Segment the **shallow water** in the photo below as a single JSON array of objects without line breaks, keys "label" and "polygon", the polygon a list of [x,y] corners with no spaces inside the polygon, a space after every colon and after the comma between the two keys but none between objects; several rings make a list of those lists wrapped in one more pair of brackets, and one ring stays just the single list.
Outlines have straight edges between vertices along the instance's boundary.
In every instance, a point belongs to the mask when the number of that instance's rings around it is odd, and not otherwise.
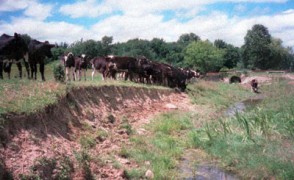
[{"label": "shallow water", "polygon": [[[181,163],[180,168],[183,179],[188,180],[239,180],[240,178],[234,174],[230,172],[225,171],[221,169],[216,165],[211,163],[201,164],[199,165],[195,160],[200,157],[197,156],[199,156],[199,152],[191,150],[186,152]],[[238,113],[241,113],[254,107],[259,103],[265,98],[263,94],[259,94],[242,102],[238,102],[230,106],[229,107],[225,112],[225,116],[230,117],[234,116]]]},{"label": "shallow water", "polygon": [[244,101],[238,102],[228,107],[226,111],[225,112],[225,116],[230,117],[234,116],[238,113],[241,113],[245,111],[245,110],[249,110],[254,107],[258,104],[265,98],[264,95],[260,94],[256,96],[255,96]]},{"label": "shallow water", "polygon": [[209,163],[199,165],[195,165],[199,163],[193,161],[199,156],[199,152],[191,150],[190,150],[185,153],[185,156],[183,161],[182,161],[180,169],[182,175],[182,179],[187,180],[237,180],[241,179],[239,178],[235,175],[232,173],[223,170],[217,167],[215,164]]}]

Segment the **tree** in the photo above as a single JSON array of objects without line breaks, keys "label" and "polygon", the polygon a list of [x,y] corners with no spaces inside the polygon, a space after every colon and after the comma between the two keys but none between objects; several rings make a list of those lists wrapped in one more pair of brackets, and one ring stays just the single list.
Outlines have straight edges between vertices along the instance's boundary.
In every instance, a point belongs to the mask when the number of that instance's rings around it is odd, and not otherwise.
[{"label": "tree", "polygon": [[240,53],[238,48],[233,46],[234,45],[228,44],[225,41],[218,39],[214,41],[214,46],[220,49],[221,49],[225,50],[224,59],[224,66],[228,68],[232,68],[236,67],[237,63],[240,61],[241,57]]},{"label": "tree", "polygon": [[270,62],[269,60],[269,65],[271,69],[289,69],[292,61],[291,54],[292,53],[291,48],[286,48],[282,46],[282,40],[277,38],[272,38],[271,44],[269,46],[271,51]]},{"label": "tree", "polygon": [[218,71],[223,67],[224,63],[224,58],[225,50],[217,48],[214,45],[208,41],[195,41],[197,42],[193,42],[188,45],[185,51],[184,58],[184,64],[189,67],[192,68],[197,69],[195,68],[201,69],[199,70],[203,72],[214,71]]},{"label": "tree", "polygon": [[257,24],[253,26],[251,30],[248,30],[246,35],[244,39],[245,39],[245,43],[242,48],[243,52],[242,53],[244,66],[248,68],[253,68],[266,69],[270,68],[270,59],[271,51],[269,46],[271,42],[271,36],[268,31],[268,30],[265,26],[258,24]]},{"label": "tree", "polygon": [[109,36],[106,36],[102,37],[101,43],[103,50],[103,55],[106,56],[110,54],[111,52],[113,37]]},{"label": "tree", "polygon": [[182,44],[186,46],[190,43],[195,41],[199,41],[200,39],[201,38],[197,35],[193,33],[188,33],[190,34],[186,33],[188,34],[182,34],[179,38],[177,42],[178,43]]}]

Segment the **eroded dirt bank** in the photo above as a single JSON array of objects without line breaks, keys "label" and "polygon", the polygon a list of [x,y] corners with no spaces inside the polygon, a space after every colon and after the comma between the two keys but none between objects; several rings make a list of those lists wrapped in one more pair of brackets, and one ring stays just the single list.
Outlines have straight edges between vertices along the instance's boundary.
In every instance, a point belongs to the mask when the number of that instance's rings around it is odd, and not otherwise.
[{"label": "eroded dirt bank", "polygon": [[[112,179],[124,179],[124,175],[123,170],[138,166],[134,163],[118,154],[124,146],[129,143],[129,137],[128,126],[138,133],[146,133],[142,126],[149,122],[150,118],[161,112],[170,111],[175,108],[183,111],[188,111],[193,108],[187,95],[183,93],[177,93],[171,90],[165,90],[131,87],[104,86],[102,87],[85,87],[75,88],[64,97],[60,98],[58,103],[47,107],[43,110],[30,115],[22,115],[10,114],[6,115],[1,119],[5,121],[4,128],[1,129],[1,133],[0,156],[2,165],[0,167],[0,179],[11,178],[15,179],[40,177],[42,179],[62,179],[60,178],[79,179],[103,178]],[[116,167],[117,161],[123,167]],[[171,104],[177,105],[174,108]],[[87,154],[83,149],[87,149]],[[87,159],[90,155],[91,160]]]}]

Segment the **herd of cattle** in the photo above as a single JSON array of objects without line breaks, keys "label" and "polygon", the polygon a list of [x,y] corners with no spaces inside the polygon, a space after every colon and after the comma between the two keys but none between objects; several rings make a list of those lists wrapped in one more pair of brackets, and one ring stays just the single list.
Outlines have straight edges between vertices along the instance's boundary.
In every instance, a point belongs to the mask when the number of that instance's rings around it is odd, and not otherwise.
[{"label": "herd of cattle", "polygon": [[[182,91],[184,91],[188,82],[191,78],[199,77],[199,73],[193,70],[177,68],[170,65],[146,59],[145,57],[136,58],[132,57],[109,56],[103,57],[97,57],[91,58],[83,54],[76,57],[72,52],[67,52],[60,57],[61,61],[65,68],[66,76],[66,81],[70,80],[72,75],[73,80],[77,79],[81,80],[81,72],[84,71],[84,77],[86,78],[85,72],[90,65],[92,68],[92,80],[96,71],[101,72],[103,80],[106,78],[111,78],[115,79],[120,76],[126,80],[142,83],[164,85],[173,88],[178,88]],[[49,41],[42,42],[35,40],[31,40],[28,46],[20,35],[15,33],[13,37],[5,34],[0,37],[0,78],[3,78],[3,70],[8,73],[8,78],[10,75],[12,62],[15,61],[19,70],[19,77],[22,77],[22,73],[21,60],[24,60],[25,65],[28,77],[36,79],[37,77],[37,64],[40,64],[40,72],[43,80],[45,80],[44,73],[44,63],[45,57],[52,57],[51,49],[55,46],[47,42]],[[30,68],[31,74],[29,71]]]}]

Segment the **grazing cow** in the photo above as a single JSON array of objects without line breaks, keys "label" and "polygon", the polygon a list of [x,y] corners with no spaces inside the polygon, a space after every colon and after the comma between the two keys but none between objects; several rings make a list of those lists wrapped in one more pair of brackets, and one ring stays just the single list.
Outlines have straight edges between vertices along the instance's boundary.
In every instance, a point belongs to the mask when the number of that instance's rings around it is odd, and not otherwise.
[{"label": "grazing cow", "polygon": [[[87,56],[84,54],[80,55],[82,56],[75,57],[75,76],[76,74],[78,75],[78,79],[81,80],[81,72],[83,69],[84,74],[84,78],[86,81],[86,74],[87,68],[89,63],[88,56]],[[74,78],[77,79],[77,77]]]},{"label": "grazing cow", "polygon": [[129,79],[128,78],[128,76],[131,81],[133,80],[133,76],[136,70],[136,65],[137,59],[132,57],[126,57],[112,56],[108,56],[107,58],[106,56],[106,61],[110,62],[109,63],[109,67],[113,67],[111,68],[109,68],[107,74],[110,74],[115,80],[116,78],[116,73],[119,72],[125,72],[125,80]]},{"label": "grazing cow", "polygon": [[44,71],[45,69],[45,63],[44,61],[45,57],[51,58],[52,57],[51,48],[55,47],[55,45],[49,44],[49,42],[48,41],[42,42],[35,40],[31,40],[29,44],[29,62],[31,70],[31,78],[37,79],[37,65],[39,62],[40,66],[40,71],[42,78],[43,81],[45,81]]},{"label": "grazing cow", "polygon": [[107,76],[110,72],[116,72],[115,69],[116,69],[115,64],[114,64],[110,62],[104,57],[96,57],[90,60],[90,64],[92,65],[92,79],[93,81],[96,70],[99,71],[102,75],[102,80],[105,80]]},{"label": "grazing cow", "polygon": [[75,58],[72,52],[68,52],[70,53],[65,53],[61,58],[62,61],[64,65],[65,69],[66,77],[66,81],[70,81],[70,74],[72,74],[73,80],[75,80],[75,76],[73,68],[75,67]]},{"label": "grazing cow", "polygon": [[3,69],[4,67],[4,71],[8,73],[8,77],[10,78],[11,67],[12,65],[13,60],[15,61],[19,70],[19,76],[21,79],[22,75],[22,68],[20,60],[24,59],[25,64],[27,72],[29,78],[28,54],[28,47],[23,38],[19,34],[15,33],[14,36],[10,36],[6,34],[1,35],[0,40],[0,78],[3,79]]},{"label": "grazing cow", "polygon": [[252,91],[256,93],[258,93],[258,83],[256,79],[253,79],[250,84],[251,84]]}]

